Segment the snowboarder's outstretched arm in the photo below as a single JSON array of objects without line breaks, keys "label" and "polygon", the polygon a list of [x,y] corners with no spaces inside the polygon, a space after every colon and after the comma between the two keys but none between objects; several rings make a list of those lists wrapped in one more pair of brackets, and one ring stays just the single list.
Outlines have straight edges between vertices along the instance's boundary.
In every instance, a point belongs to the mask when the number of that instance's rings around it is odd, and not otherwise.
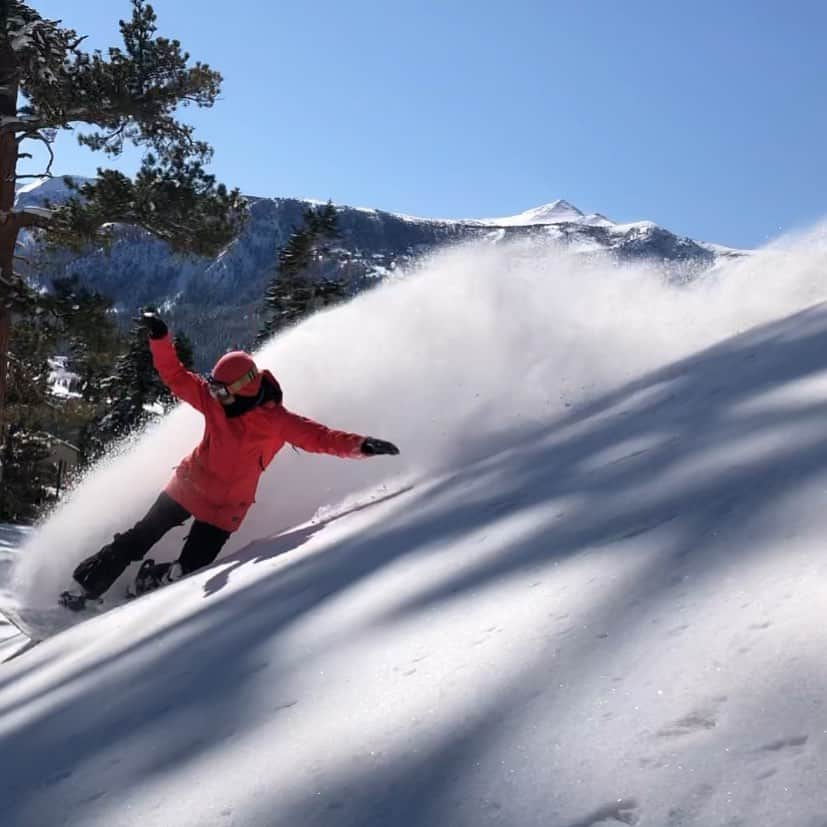
[{"label": "snowboarder's outstretched arm", "polygon": [[382,454],[399,454],[398,448],[390,442],[360,435],[331,429],[317,422],[294,413],[280,405],[278,416],[278,424],[285,441],[308,452],[328,454],[344,458],[354,458]]},{"label": "snowboarder's outstretched arm", "polygon": [[149,332],[149,342],[155,368],[163,382],[176,397],[186,402],[199,411],[203,412],[210,398],[207,383],[195,374],[187,370],[180,362],[176,353],[166,324],[156,314],[147,312],[142,315],[142,322]]}]

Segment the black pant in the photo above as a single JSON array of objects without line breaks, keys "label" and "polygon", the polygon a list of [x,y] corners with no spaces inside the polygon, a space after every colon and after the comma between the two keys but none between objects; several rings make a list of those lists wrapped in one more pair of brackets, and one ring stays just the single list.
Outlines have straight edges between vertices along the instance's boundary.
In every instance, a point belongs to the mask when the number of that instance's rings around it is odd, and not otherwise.
[{"label": "black pant", "polygon": [[[184,523],[192,515],[165,493],[161,493],[146,515],[130,529],[122,534],[116,534],[112,542],[79,564],[72,575],[90,596],[98,597],[105,592],[132,562],[141,560],[146,554],[169,530]],[[213,562],[230,536],[230,532],[196,519],[190,530],[178,560],[185,575]]]}]

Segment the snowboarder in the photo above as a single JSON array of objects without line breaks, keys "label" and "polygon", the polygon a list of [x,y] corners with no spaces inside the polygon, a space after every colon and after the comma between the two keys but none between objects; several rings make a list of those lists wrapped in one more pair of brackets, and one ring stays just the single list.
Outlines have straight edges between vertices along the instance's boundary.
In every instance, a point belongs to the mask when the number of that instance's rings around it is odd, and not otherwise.
[{"label": "snowboarder", "polygon": [[222,356],[206,379],[186,370],[178,360],[165,322],[153,312],[144,312],[140,320],[147,330],[155,369],[173,394],[205,415],[205,429],[201,442],[176,468],[174,474],[146,515],[128,531],[115,535],[113,541],[79,564],[72,575],[82,590],[63,592],[60,603],[72,609],[81,610],[87,600],[100,598],[133,561],[140,561],[164,534],[194,516],[194,520],[177,561],[157,564],[148,557],[138,571],[133,590],[138,595],[202,568],[213,562],[232,533],[239,528],[253,501],[260,476],[285,442],[310,452],[353,458],[399,453],[397,446],[384,440],[333,430],[289,411],[282,405],[282,389],[269,370],[260,371],[249,353],[235,350]]}]

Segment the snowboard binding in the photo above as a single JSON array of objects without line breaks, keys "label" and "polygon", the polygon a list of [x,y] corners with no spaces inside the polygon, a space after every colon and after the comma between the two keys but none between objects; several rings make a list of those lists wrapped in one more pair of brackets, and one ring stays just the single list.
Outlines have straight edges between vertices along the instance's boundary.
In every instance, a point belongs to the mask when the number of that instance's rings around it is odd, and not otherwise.
[{"label": "snowboard binding", "polygon": [[61,593],[58,600],[59,605],[72,611],[78,612],[84,610],[88,603],[100,603],[100,599],[83,591],[70,591],[68,590]]},{"label": "snowboard binding", "polygon": [[131,586],[128,592],[128,597],[137,597],[155,589],[160,585],[158,575],[155,571],[157,567],[153,558],[147,558],[142,562]]},{"label": "snowboard binding", "polygon": [[142,563],[131,586],[126,595],[131,598],[135,598],[168,584],[180,578],[181,574],[180,563],[157,563],[151,558],[147,558]]}]

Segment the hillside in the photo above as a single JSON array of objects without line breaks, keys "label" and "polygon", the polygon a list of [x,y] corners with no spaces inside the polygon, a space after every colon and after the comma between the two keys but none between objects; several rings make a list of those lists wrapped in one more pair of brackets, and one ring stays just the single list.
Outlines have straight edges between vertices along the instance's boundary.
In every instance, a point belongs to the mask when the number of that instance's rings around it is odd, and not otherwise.
[{"label": "hillside", "polygon": [[[310,320],[267,346],[257,358],[280,376],[288,406],[329,423],[395,439],[401,457],[349,462],[284,452],[265,477],[257,505],[221,561],[203,573],[53,637],[0,668],[0,790],[5,824],[152,827],[211,825],[342,827],[500,824],[545,827],[820,825],[825,811],[822,642],[827,484],[827,315],[823,246],[816,234],[726,264],[716,279],[678,288],[649,267],[561,253],[558,247],[476,245],[443,253],[416,274]],[[180,409],[94,473],[20,551],[9,589],[28,604],[49,605],[76,560],[142,511],[201,428],[196,414]],[[159,554],[174,554],[180,533]]]}]

